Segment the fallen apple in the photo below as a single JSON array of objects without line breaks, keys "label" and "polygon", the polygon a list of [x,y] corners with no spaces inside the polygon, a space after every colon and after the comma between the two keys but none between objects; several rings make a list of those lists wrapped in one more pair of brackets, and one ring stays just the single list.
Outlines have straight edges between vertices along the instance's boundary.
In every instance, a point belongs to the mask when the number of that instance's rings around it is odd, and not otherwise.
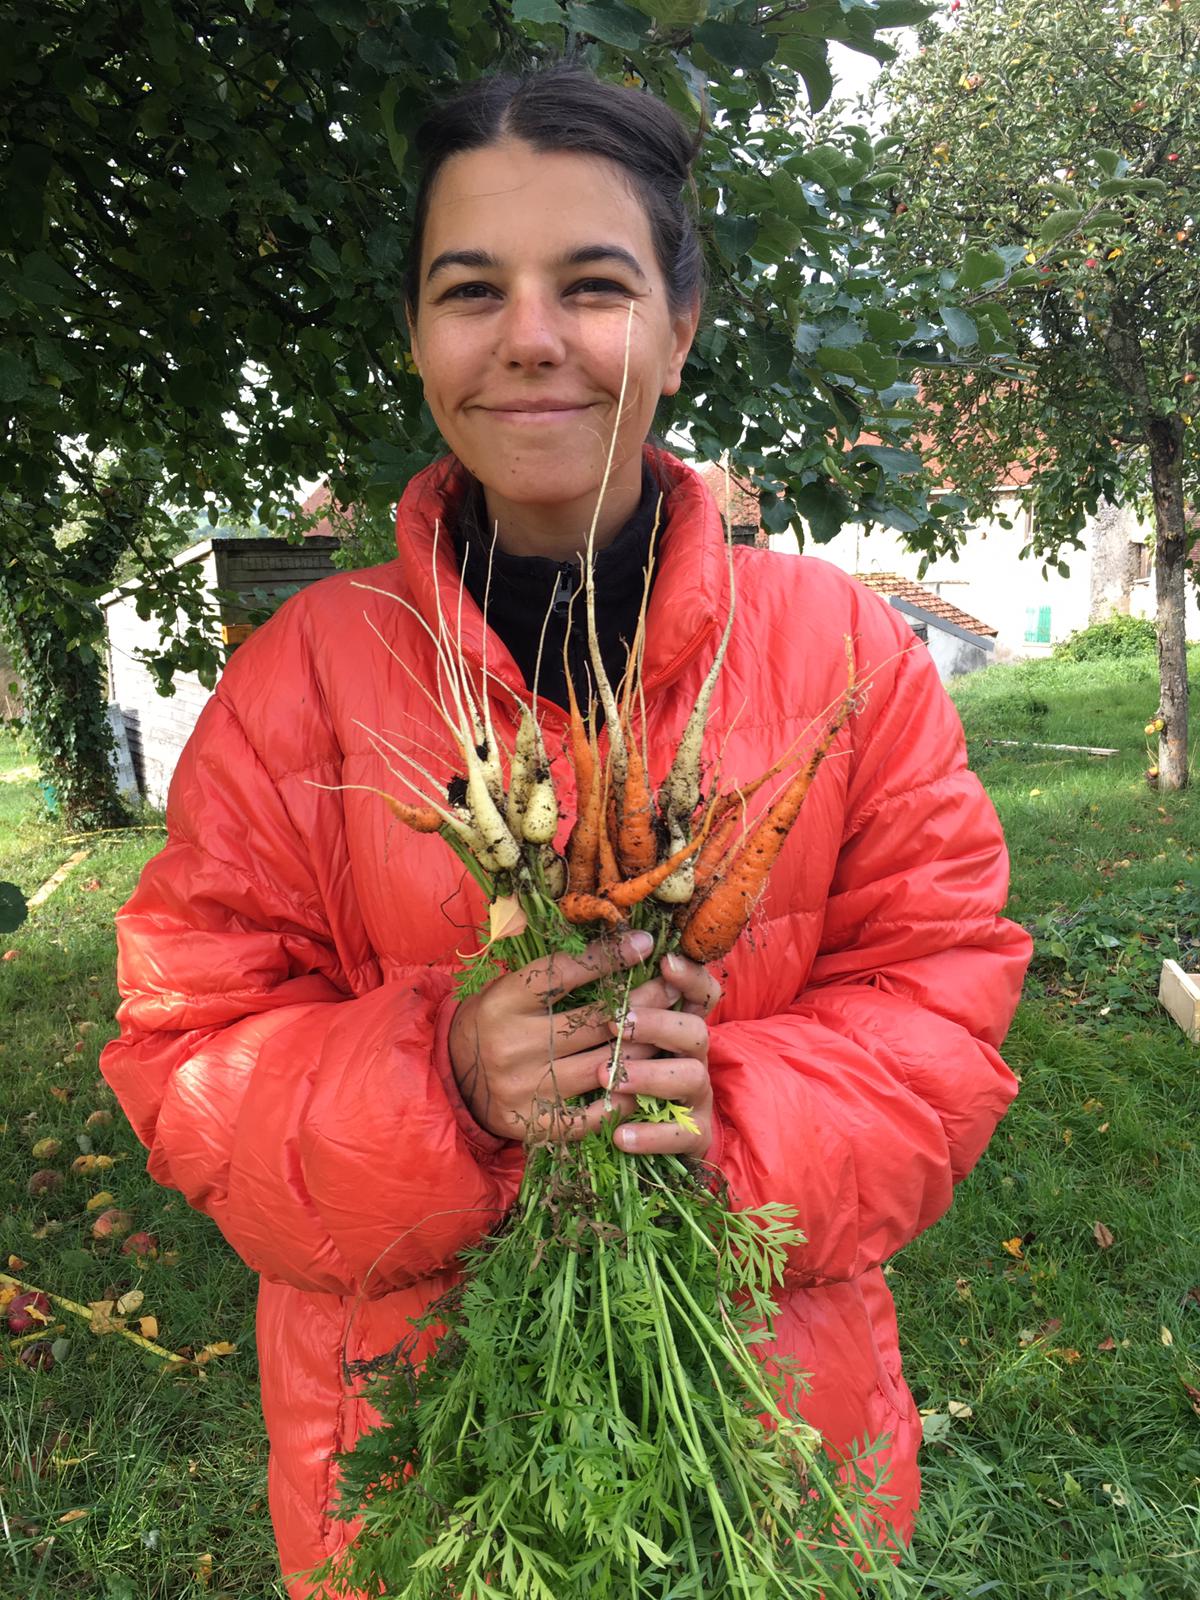
[{"label": "fallen apple", "polygon": [[122,1238],[131,1231],[133,1223],[132,1213],[111,1206],[99,1214],[93,1224],[91,1231],[93,1237],[98,1239],[113,1238]]},{"label": "fallen apple", "polygon": [[44,1340],[40,1340],[23,1347],[18,1353],[17,1359],[22,1365],[31,1370],[51,1371],[55,1364],[51,1342]]},{"label": "fallen apple", "polygon": [[40,1291],[29,1291],[18,1294],[10,1301],[6,1309],[6,1317],[10,1333],[17,1336],[32,1332],[47,1325],[51,1318],[51,1306],[48,1297]]},{"label": "fallen apple", "polygon": [[43,1168],[34,1172],[30,1177],[27,1183],[27,1192],[29,1196],[35,1198],[58,1189],[62,1186],[63,1180],[62,1174],[51,1168]]},{"label": "fallen apple", "polygon": [[147,1232],[141,1231],[130,1234],[121,1246],[121,1253],[127,1255],[133,1254],[141,1258],[156,1257],[158,1253],[158,1245],[156,1237]]}]

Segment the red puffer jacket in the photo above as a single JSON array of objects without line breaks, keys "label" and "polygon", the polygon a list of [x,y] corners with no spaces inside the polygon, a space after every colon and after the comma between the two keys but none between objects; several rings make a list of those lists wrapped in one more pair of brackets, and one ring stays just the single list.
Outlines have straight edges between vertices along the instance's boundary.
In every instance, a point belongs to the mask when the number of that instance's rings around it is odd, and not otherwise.
[{"label": "red puffer jacket", "polygon": [[[370,573],[333,577],[292,600],[235,654],[185,751],[169,797],[169,838],[119,918],[121,1030],[101,1066],[149,1153],[149,1172],[209,1215],[261,1280],[258,1326],[271,1507],[284,1573],[302,1573],[346,1540],[347,1525],[329,1519],[334,1453],[348,1448],[370,1415],[342,1377],[342,1362],[386,1353],[406,1335],[409,1319],[453,1280],[457,1252],[487,1229],[516,1195],[523,1149],[480,1130],[459,1098],[447,1059],[456,954],[483,907],[443,840],[409,834],[360,785],[395,788],[366,731],[428,742],[434,663],[429,638],[393,596],[434,617],[435,522],[453,514],[454,480],[438,466],[414,479],[399,508],[399,559]],[[718,1163],[740,1202],[792,1205],[808,1241],[789,1261],[777,1339],[813,1377],[803,1411],[835,1446],[890,1435],[894,1527],[907,1538],[917,1502],[919,1421],[901,1374],[895,1316],[880,1264],[943,1214],[1015,1092],[998,1051],[1018,998],[1030,940],[1001,917],[1008,862],[994,811],[966,764],[959,724],[926,652],[897,613],[825,562],[736,550],[737,620],[704,745],[728,779],[749,779],[787,750],[845,689],[847,635],[871,690],[823,769],[772,875],[754,930],[726,961],[723,999],[710,1022]],[[648,626],[644,673],[650,751],[664,769],[711,660],[726,614],[728,580],[719,513],[697,475],[669,456],[657,457],[672,486]],[[515,731],[509,689],[524,691],[508,651],[489,635],[493,718],[508,741]],[[469,597],[462,603],[462,651],[479,672],[484,622]],[[447,538],[436,547],[442,606],[454,618],[459,583]],[[550,749],[563,743],[565,716],[544,707]],[[568,818],[575,808],[565,761],[557,777]]]}]

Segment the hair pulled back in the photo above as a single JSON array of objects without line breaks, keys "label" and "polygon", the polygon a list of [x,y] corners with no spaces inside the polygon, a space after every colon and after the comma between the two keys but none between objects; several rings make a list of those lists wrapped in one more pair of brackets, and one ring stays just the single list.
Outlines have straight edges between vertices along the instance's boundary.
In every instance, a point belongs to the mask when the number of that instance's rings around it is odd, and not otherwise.
[{"label": "hair pulled back", "polygon": [[420,262],[430,201],[440,170],[453,155],[484,148],[511,137],[541,152],[572,153],[606,158],[623,169],[644,207],[672,313],[681,312],[703,298],[705,275],[701,246],[684,195],[691,186],[691,168],[702,139],[689,133],[678,116],[652,93],[601,81],[582,64],[559,62],[521,74],[494,74],[476,80],[437,107],[417,130],[416,151],[423,167],[415,207],[413,239],[404,290],[410,315],[416,314],[420,292]]}]

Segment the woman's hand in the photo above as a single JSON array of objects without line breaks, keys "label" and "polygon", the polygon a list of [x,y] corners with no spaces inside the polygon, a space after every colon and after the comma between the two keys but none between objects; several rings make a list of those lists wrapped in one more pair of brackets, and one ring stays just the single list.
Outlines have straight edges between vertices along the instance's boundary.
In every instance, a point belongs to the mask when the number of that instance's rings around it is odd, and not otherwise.
[{"label": "woman's hand", "polygon": [[[625,1119],[613,1135],[617,1147],[635,1154],[667,1153],[705,1157],[712,1142],[713,1099],[708,1069],[708,1029],[705,1019],[721,997],[720,984],[706,969],[680,955],[665,956],[660,969],[666,984],[678,990],[685,1002],[678,1011],[631,996],[617,1076],[621,1092],[612,1096],[627,1116],[637,1117],[636,1095],[647,1095],[686,1106],[698,1131],[692,1132],[675,1121],[656,1123]],[[599,1068],[597,1082],[607,1089],[611,1071],[607,1060]],[[608,1031],[615,1036],[619,1023],[611,1018]]]},{"label": "woman's hand", "polygon": [[[649,934],[637,931],[614,941],[597,941],[578,957],[562,954],[545,957],[498,979],[457,1006],[450,1026],[449,1047],[453,1072],[465,1102],[478,1123],[497,1137],[532,1142],[547,1138],[576,1139],[595,1129],[609,1112],[600,1100],[585,1108],[564,1103],[595,1088],[612,1055],[613,1036],[607,1008],[599,1003],[553,1014],[549,1008],[566,993],[598,978],[638,966],[654,945]],[[629,1003],[639,1017],[675,1016],[668,1009],[685,989],[659,976],[632,990]],[[621,1052],[633,1065],[659,1048],[652,1038],[629,1040]],[[613,1106],[620,1115],[637,1110],[631,1094],[613,1095]]]}]

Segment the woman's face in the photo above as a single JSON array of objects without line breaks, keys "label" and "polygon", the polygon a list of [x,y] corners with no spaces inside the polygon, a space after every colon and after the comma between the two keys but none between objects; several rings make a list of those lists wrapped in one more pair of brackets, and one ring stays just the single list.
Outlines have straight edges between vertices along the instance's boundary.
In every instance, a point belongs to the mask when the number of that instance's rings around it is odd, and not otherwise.
[{"label": "woman's face", "polygon": [[[450,158],[434,185],[423,242],[418,313],[410,326],[412,349],[431,411],[447,445],[484,485],[490,515],[501,522],[502,542],[520,552],[522,528],[573,538],[594,511],[614,426],[618,435],[607,502],[628,515],[641,489],[641,451],[660,395],[676,393],[699,311],[671,313],[645,209],[618,165],[602,158],[568,153],[542,153],[515,139]],[[618,413],[628,333],[629,353],[624,408]]]}]

